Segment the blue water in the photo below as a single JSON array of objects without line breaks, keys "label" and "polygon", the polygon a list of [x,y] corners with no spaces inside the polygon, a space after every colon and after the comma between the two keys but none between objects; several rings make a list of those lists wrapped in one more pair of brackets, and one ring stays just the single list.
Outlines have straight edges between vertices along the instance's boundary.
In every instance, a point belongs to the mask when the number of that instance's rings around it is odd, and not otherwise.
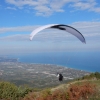
[{"label": "blue water", "polygon": [[32,63],[47,64],[52,64],[59,65],[71,68],[75,68],[76,69],[88,71],[93,72],[97,71],[100,72],[100,52],[43,52],[45,53],[41,52],[43,53],[37,53],[27,54],[13,55],[11,56],[10,54],[10,57],[15,58],[19,58],[18,61],[21,62],[28,63]]}]

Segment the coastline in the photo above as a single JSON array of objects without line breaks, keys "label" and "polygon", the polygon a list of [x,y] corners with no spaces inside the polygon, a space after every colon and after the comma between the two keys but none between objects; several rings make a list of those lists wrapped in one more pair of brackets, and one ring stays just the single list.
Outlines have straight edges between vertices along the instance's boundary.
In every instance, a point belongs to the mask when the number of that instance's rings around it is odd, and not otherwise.
[{"label": "coastline", "polygon": [[53,52],[49,53],[45,52],[47,53],[39,53],[25,54],[19,55],[21,54],[15,55],[17,54],[11,55],[6,56],[11,59],[16,59],[17,63],[18,62],[29,64],[48,64],[60,66],[72,68],[74,69],[87,71],[92,72],[100,71],[99,64],[100,66],[100,60],[99,62],[100,56],[99,57],[100,53],[99,54],[97,53],[98,54],[92,53],[84,53],[86,54],[79,53],[76,55],[71,54],[64,52],[63,54],[59,54],[59,52],[55,53]]}]

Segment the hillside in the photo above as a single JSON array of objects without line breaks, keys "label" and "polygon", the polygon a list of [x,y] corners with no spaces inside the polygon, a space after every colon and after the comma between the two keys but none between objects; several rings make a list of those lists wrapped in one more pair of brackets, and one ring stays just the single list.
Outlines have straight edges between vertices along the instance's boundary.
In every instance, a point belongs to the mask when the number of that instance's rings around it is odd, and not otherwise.
[{"label": "hillside", "polygon": [[40,89],[32,88],[25,86],[17,86],[11,83],[7,82],[0,82],[0,100],[100,100],[100,76],[99,78],[100,73],[96,72],[94,73],[90,73],[92,74],[84,76],[81,78],[76,79],[78,80],[73,80],[72,82],[68,82],[63,84],[61,82],[61,85],[55,87],[49,88]]},{"label": "hillside", "polygon": [[43,90],[39,92],[32,92],[25,96],[24,99],[21,100],[100,100],[100,80],[96,79],[89,79],[91,80],[84,79],[86,80],[82,80],[70,82],[69,83],[60,85],[54,88],[46,89]]}]

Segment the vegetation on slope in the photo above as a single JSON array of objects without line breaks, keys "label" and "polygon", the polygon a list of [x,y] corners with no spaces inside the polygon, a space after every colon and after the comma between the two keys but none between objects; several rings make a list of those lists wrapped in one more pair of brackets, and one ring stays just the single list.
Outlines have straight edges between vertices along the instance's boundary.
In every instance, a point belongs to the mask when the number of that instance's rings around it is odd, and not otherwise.
[{"label": "vegetation on slope", "polygon": [[96,73],[92,73],[89,75],[83,76],[82,79],[100,79],[100,73],[98,72],[94,72]]},{"label": "vegetation on slope", "polygon": [[63,85],[57,86],[59,87],[44,89],[39,91],[35,91],[34,89],[24,86],[19,86],[19,87],[11,83],[7,82],[0,82],[0,100],[100,100],[100,73],[96,72],[94,73],[89,74],[91,75],[87,75],[76,81],[71,82]]},{"label": "vegetation on slope", "polygon": [[0,100],[3,100],[1,99],[6,100],[19,100],[24,97],[24,96],[30,92],[32,92],[32,89],[28,87],[25,86],[21,87],[22,86],[18,87],[15,85],[9,82],[0,82]]},{"label": "vegetation on slope", "polygon": [[25,98],[21,100],[100,100],[100,91],[97,87],[96,84],[92,84],[92,83],[86,81],[86,82],[77,83],[77,82],[74,84],[70,84],[69,87],[60,88],[56,89],[53,91],[50,90],[52,89],[46,89],[40,92],[34,92],[30,93],[24,97]]}]

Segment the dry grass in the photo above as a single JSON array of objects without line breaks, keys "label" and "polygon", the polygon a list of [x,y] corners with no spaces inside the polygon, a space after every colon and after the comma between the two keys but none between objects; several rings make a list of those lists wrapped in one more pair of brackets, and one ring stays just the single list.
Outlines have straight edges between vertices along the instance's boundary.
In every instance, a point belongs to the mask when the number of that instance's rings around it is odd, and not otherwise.
[{"label": "dry grass", "polygon": [[97,86],[95,84],[88,82],[84,82],[80,84],[73,84],[68,86],[70,87],[66,88],[62,88],[56,89],[53,91],[50,90],[52,89],[47,89],[40,92],[34,92],[30,93],[24,97],[24,99],[22,100],[99,100],[99,97],[100,91],[98,91]]},{"label": "dry grass", "polygon": [[96,86],[92,84],[88,83],[83,83],[85,84],[77,85],[72,85],[70,86],[68,91],[69,99],[70,100],[79,100],[81,98],[85,99],[85,100],[89,98],[89,96],[95,94],[96,90]]}]

